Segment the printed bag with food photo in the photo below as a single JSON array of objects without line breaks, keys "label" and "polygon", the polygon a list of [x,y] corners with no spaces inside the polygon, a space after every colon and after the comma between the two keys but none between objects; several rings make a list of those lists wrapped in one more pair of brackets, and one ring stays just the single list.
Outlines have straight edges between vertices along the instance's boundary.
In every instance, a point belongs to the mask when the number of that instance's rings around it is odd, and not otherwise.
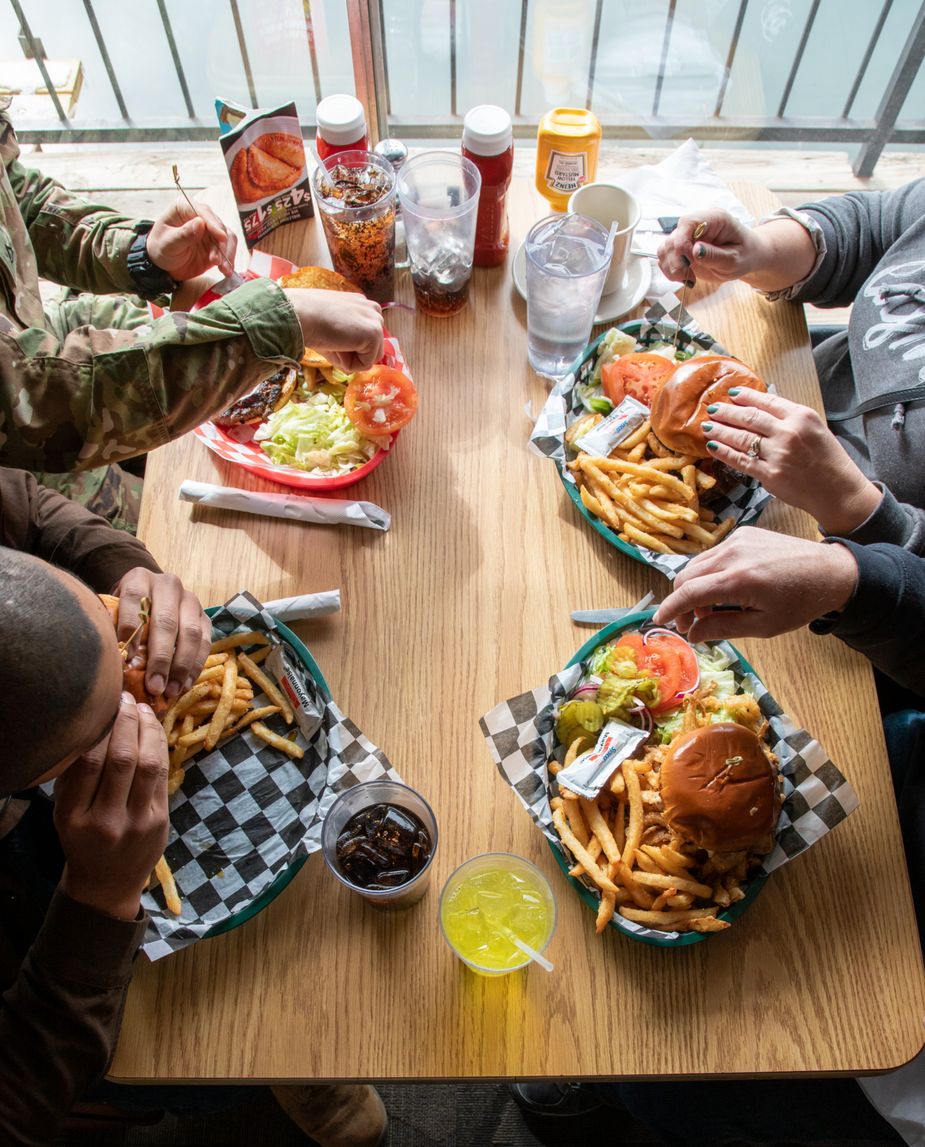
[{"label": "printed bag with food photo", "polygon": [[221,131],[220,140],[247,245],[251,247],[275,228],[285,223],[312,217],[313,211],[300,123],[294,102],[272,109],[245,109],[226,100],[216,100],[216,110]]},{"label": "printed bag with food photo", "polygon": [[690,644],[674,630],[653,626],[651,610],[628,614],[595,634],[547,684],[502,703],[481,719],[481,729],[500,772],[546,838],[560,867],[596,914],[599,934],[609,925],[635,939],[659,946],[685,946],[725,929],[754,901],[768,876],[829,832],[858,807],[855,791],[816,740],[784,713],[750,665],[733,646],[725,642]]},{"label": "printed bag with food photo", "polygon": [[754,479],[731,470],[710,457],[701,425],[708,403],[721,400],[734,385],[766,389],[765,384],[747,365],[732,357],[683,310],[676,296],[669,295],[651,307],[642,320],[608,330],[585,350],[571,371],[551,391],[530,437],[533,448],[556,463],[564,488],[585,520],[613,546],[673,579],[693,556],[718,543],[737,526],[754,522],[771,495]]}]

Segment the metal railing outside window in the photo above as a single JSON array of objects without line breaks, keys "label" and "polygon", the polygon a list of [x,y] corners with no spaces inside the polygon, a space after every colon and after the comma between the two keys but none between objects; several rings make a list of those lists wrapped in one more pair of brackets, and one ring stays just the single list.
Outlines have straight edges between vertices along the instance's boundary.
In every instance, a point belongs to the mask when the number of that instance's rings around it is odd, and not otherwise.
[{"label": "metal railing outside window", "polygon": [[[178,0],[81,0],[11,0],[6,14],[0,1],[1,59],[23,54],[36,60],[54,110],[51,120],[16,123],[22,140],[75,142],[213,140],[217,131],[209,100],[219,94],[256,107],[297,99],[306,137],[313,134],[315,105],[332,90],[353,90],[365,104],[373,137],[394,134],[410,139],[459,137],[463,112],[475,102],[497,102],[511,108],[518,136],[532,137],[540,114],[553,103],[589,106],[599,115],[607,138],[628,141],[682,139],[800,145],[856,145],[855,174],[870,175],[884,146],[925,144],[925,76],[920,75],[925,45],[925,2],[906,0],[272,0],[203,0],[191,7]],[[85,72],[85,91],[72,115],[56,94],[45,61],[79,53]]]}]

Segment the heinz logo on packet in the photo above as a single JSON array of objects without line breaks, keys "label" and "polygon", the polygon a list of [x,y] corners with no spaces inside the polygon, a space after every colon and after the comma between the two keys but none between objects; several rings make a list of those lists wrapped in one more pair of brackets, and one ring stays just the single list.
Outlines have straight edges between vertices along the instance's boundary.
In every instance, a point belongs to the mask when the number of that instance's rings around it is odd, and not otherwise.
[{"label": "heinz logo on packet", "polygon": [[248,110],[229,101],[215,100],[220,129],[220,141],[238,208],[245,239],[249,248],[281,224],[312,217],[313,211],[299,118],[294,102],[272,109]]}]

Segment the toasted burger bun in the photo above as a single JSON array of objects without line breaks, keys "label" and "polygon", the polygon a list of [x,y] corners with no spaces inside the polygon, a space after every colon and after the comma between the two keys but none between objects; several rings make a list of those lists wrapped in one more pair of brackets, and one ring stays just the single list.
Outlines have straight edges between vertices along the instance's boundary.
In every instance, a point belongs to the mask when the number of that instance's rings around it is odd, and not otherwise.
[{"label": "toasted burger bun", "polygon": [[279,281],[279,285],[284,288],[322,289],[358,293],[362,293],[358,287],[337,272],[324,267],[312,266],[304,266],[290,274],[282,276]]},{"label": "toasted burger bun", "polygon": [[730,388],[750,388],[766,392],[767,386],[749,367],[733,358],[716,355],[701,355],[678,366],[662,385],[652,404],[651,421],[653,432],[664,446],[680,454],[701,458],[711,457],[701,423],[709,419],[706,406],[726,399]]},{"label": "toasted burger bun", "polygon": [[[132,695],[136,701],[148,704],[159,718],[163,717],[169,707],[169,702],[161,695],[153,699],[148,693],[144,685],[145,668],[132,668],[126,662],[123,673],[123,688]],[[99,594],[100,599],[107,608],[113,621],[114,627],[118,625],[119,607],[119,598],[108,594]],[[137,653],[145,659],[147,650],[146,642],[147,626],[141,632],[137,647]]]},{"label": "toasted burger bun", "polygon": [[778,819],[781,802],[777,771],[768,758],[758,737],[743,726],[731,722],[713,724],[676,736],[660,769],[660,788],[666,822],[683,839],[709,851],[730,852],[752,848],[769,842]]}]

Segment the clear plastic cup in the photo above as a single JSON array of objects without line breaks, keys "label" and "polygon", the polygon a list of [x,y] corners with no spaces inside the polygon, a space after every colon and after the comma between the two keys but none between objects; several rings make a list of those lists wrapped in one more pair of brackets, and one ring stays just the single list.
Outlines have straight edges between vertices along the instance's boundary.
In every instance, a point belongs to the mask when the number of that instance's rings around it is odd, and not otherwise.
[{"label": "clear plastic cup", "polygon": [[540,220],[529,232],[525,241],[528,344],[529,363],[538,374],[554,379],[564,375],[587,343],[610,265],[609,231],[596,221],[578,214],[555,214]]},{"label": "clear plastic cup", "polygon": [[370,298],[382,303],[391,300],[394,294],[395,227],[396,205],[395,171],[387,160],[373,152],[353,150],[336,153],[317,166],[312,174],[315,196],[334,269],[358,286]]},{"label": "clear plastic cup", "polygon": [[405,240],[417,307],[426,314],[444,318],[457,313],[467,304],[471,276],[481,176],[475,164],[458,154],[447,152],[426,152],[405,161],[398,175],[398,192],[405,232]]},{"label": "clear plastic cup", "polygon": [[[438,827],[432,808],[422,796],[410,787],[395,781],[384,779],[357,784],[342,792],[330,807],[323,823],[321,842],[324,859],[333,875],[343,884],[378,908],[386,910],[397,910],[409,907],[421,899],[429,886],[432,864],[438,842]],[[374,889],[365,888],[351,881],[342,869],[337,858],[337,841],[348,822],[360,812],[382,804],[412,812],[424,826],[430,838],[430,853],[420,871],[409,881],[388,888]]]},{"label": "clear plastic cup", "polygon": [[541,954],[549,944],[556,926],[557,912],[555,899],[550,885],[538,868],[524,858],[509,853],[489,853],[474,857],[457,868],[450,876],[441,893],[439,915],[444,938],[457,957],[476,973],[487,976],[505,975],[524,967],[533,961],[512,940],[516,937]]}]

